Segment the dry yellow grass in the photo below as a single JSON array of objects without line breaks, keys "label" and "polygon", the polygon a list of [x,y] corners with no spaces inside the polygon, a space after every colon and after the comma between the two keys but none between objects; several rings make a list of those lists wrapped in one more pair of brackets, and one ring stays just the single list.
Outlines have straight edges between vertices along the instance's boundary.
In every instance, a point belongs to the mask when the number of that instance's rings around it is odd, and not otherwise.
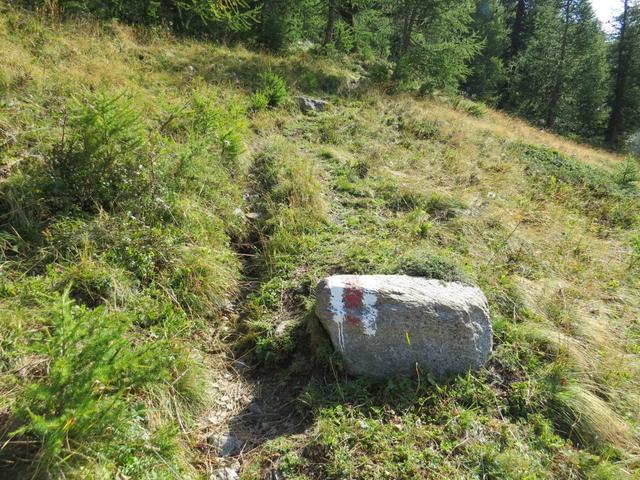
[{"label": "dry yellow grass", "polygon": [[401,110],[411,112],[418,115],[422,114],[455,125],[451,127],[462,131],[483,132],[489,132],[503,140],[518,142],[524,141],[533,144],[547,145],[581,161],[602,167],[608,168],[623,161],[623,156],[588,145],[581,144],[556,134],[535,127],[523,120],[512,115],[494,110],[489,110],[488,114],[479,118],[460,112],[441,102],[425,100],[419,100],[409,97],[405,97],[398,101],[398,105]]}]

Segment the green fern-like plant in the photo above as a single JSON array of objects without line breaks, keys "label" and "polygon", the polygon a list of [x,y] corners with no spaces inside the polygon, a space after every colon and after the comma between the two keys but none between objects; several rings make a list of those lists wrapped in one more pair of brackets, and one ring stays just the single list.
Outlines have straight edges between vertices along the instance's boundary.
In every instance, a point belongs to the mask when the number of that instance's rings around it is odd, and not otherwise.
[{"label": "green fern-like plant", "polygon": [[62,462],[67,450],[74,451],[126,423],[127,395],[150,383],[161,382],[167,378],[167,371],[163,366],[163,360],[158,350],[132,344],[126,334],[129,324],[126,318],[108,313],[103,309],[90,310],[79,307],[70,299],[68,289],[59,299],[52,299],[51,322],[31,344],[30,353],[48,360],[47,373],[36,382],[26,387],[17,398],[14,408],[14,416],[23,425],[11,434],[12,439],[22,436],[33,437],[39,441],[42,460],[47,464]]},{"label": "green fern-like plant", "polygon": [[138,114],[130,105],[132,100],[122,95],[115,96],[99,93],[73,102],[64,135],[53,153],[53,170],[51,175],[53,182],[48,193],[52,198],[62,200],[83,211],[93,212],[99,209],[112,210],[127,201],[134,201],[139,204],[140,198],[150,194],[149,181],[150,174],[148,162],[144,151],[145,137]]},{"label": "green fern-like plant", "polygon": [[625,161],[617,166],[614,176],[614,180],[621,188],[628,189],[633,189],[636,182],[640,181],[640,169],[636,160],[630,157],[628,157]]},{"label": "green fern-like plant", "polygon": [[268,106],[273,108],[282,104],[287,98],[289,94],[287,88],[286,83],[282,77],[270,71],[260,74],[260,87],[257,91],[266,98]]},{"label": "green fern-like plant", "polygon": [[204,24],[211,22],[223,23],[229,30],[236,31],[243,31],[248,29],[257,20],[258,8],[250,8],[247,1],[243,0],[190,0],[188,1],[178,1],[174,2],[180,11],[194,16]]},{"label": "green fern-like plant", "polygon": [[269,99],[266,94],[261,91],[256,91],[252,96],[250,102],[250,111],[256,112],[264,110],[268,108],[269,104]]}]

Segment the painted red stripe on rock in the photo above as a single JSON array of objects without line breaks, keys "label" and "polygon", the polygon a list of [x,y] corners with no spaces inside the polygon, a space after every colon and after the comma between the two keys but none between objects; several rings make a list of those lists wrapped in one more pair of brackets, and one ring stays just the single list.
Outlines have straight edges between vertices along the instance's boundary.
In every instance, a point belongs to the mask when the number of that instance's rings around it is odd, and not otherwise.
[{"label": "painted red stripe on rock", "polygon": [[362,307],[363,297],[363,292],[358,288],[354,286],[345,288],[344,298],[344,302],[346,307],[349,312],[346,318],[348,323],[352,325],[356,326],[361,324],[361,319],[358,312]]},{"label": "painted red stripe on rock", "polygon": [[363,294],[362,290],[354,287],[348,287],[345,289],[344,300],[345,304],[348,309],[358,309],[362,308],[362,304]]}]

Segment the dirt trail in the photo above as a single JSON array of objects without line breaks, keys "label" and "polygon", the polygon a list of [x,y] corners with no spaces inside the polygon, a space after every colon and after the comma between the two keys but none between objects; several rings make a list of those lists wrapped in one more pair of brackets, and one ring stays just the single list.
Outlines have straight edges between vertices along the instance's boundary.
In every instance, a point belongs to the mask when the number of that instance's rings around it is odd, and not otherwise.
[{"label": "dirt trail", "polygon": [[305,378],[292,378],[283,374],[284,370],[276,367],[266,369],[252,364],[252,352],[234,352],[234,344],[247,321],[246,306],[251,294],[257,291],[261,285],[259,268],[254,264],[255,252],[259,245],[258,239],[252,239],[236,246],[236,250],[243,263],[243,280],[241,290],[228,314],[228,324],[233,326],[226,338],[220,339],[222,351],[214,355],[211,364],[218,366],[210,373],[214,380],[210,394],[213,399],[211,408],[203,415],[198,423],[196,433],[199,449],[202,453],[201,461],[209,475],[223,468],[230,468],[238,473],[253,457],[256,450],[267,441],[282,436],[303,433],[309,425],[296,406],[297,398],[301,390],[309,380]]}]

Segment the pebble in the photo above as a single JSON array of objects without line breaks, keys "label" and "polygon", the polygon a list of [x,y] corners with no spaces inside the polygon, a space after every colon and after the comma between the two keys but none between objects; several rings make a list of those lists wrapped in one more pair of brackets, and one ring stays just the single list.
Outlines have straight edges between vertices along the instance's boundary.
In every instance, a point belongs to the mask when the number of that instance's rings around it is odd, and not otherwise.
[{"label": "pebble", "polygon": [[237,472],[231,468],[225,467],[214,471],[211,476],[209,480],[236,480],[239,478]]}]

